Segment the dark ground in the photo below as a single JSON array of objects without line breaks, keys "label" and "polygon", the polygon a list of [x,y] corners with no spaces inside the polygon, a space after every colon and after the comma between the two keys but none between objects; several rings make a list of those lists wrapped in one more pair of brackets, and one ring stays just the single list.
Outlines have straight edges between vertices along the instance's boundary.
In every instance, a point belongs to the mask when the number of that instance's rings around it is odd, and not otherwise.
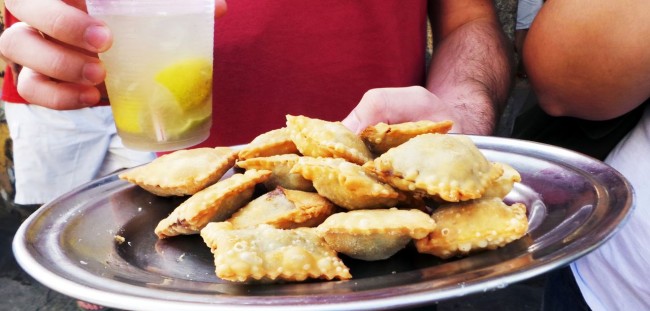
[{"label": "dark ground", "polygon": [[[10,148],[2,151],[0,165],[0,184],[3,184],[1,194],[4,199],[0,199],[0,298],[0,311],[77,310],[75,300],[42,286],[19,267],[14,258],[11,247],[13,236],[22,222],[32,211],[28,208],[15,206],[11,201],[12,191],[7,191],[6,182],[11,179],[13,174],[10,167]],[[544,280],[544,275],[505,287],[506,288],[440,302],[436,305],[438,311],[482,311],[486,310],[495,311],[526,311],[540,310]],[[528,105],[535,100],[526,82],[519,79],[512,94],[498,133],[501,137],[509,134],[513,118],[524,105]],[[6,124],[2,115],[1,134],[0,148],[8,138],[6,138]],[[434,306],[424,306],[416,310],[437,310]]]}]

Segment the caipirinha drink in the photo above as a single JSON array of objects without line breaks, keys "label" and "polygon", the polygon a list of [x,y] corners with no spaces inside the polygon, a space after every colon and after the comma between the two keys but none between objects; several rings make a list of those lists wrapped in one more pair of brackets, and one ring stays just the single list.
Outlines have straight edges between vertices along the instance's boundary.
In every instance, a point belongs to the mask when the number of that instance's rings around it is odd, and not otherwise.
[{"label": "caipirinha drink", "polygon": [[113,35],[113,45],[109,50],[99,55],[107,71],[106,85],[118,132],[127,147],[140,150],[163,151],[186,148],[199,143],[207,138],[211,127],[214,11],[214,0],[87,0],[89,13],[106,22]]}]

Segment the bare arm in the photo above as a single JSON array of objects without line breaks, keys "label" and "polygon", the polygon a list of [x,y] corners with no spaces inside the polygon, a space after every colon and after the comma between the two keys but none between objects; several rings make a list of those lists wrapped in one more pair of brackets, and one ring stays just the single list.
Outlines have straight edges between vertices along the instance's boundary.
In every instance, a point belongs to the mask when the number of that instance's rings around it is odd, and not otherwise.
[{"label": "bare arm", "polygon": [[488,135],[493,133],[499,112],[507,98],[512,79],[512,50],[502,31],[495,12],[494,4],[487,0],[430,0],[430,14],[433,24],[436,45],[425,86],[374,89],[367,92],[352,112],[343,120],[344,124],[354,131],[360,131],[367,126],[380,122],[393,123],[422,120],[454,120],[453,132]]},{"label": "bare arm", "polygon": [[434,32],[434,52],[428,75],[427,88],[465,119],[459,131],[470,134],[491,134],[495,128],[498,117],[507,100],[513,74],[512,57],[510,43],[503,33],[492,1],[478,0],[441,0],[431,2],[430,15]]},{"label": "bare arm", "polygon": [[650,2],[639,0],[569,0],[557,1],[546,2],[531,27],[524,46],[524,58],[531,83],[538,96],[541,107],[551,115],[580,117],[591,120],[602,120],[617,117],[631,110],[650,97]]}]

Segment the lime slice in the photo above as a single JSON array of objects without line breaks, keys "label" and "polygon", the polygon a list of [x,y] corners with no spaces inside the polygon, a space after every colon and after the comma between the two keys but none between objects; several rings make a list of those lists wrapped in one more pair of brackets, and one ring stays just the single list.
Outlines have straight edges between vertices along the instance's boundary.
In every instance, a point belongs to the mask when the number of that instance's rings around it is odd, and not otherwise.
[{"label": "lime slice", "polygon": [[155,76],[155,80],[169,90],[177,100],[178,104],[182,111],[186,111],[204,103],[211,93],[212,87],[212,63],[210,59],[200,58],[192,58],[177,62],[163,69]]},{"label": "lime slice", "polygon": [[212,108],[211,101],[198,106],[194,109],[183,111],[178,105],[162,104],[166,101],[154,101],[155,106],[147,116],[151,121],[152,130],[158,140],[182,140],[196,136],[196,130],[202,128],[206,123],[211,121],[211,112]]},{"label": "lime slice", "polygon": [[182,139],[189,133],[193,133],[195,129],[199,128],[206,125],[206,123],[211,121],[211,116],[206,116],[199,119],[194,119],[186,120],[183,125],[180,125],[171,130],[168,131],[169,139]]}]

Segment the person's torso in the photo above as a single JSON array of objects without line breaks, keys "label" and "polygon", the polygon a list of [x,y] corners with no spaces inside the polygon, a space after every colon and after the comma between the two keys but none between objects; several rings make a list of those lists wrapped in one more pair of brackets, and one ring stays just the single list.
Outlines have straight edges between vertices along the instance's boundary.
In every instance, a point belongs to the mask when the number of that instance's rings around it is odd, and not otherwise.
[{"label": "person's torso", "polygon": [[423,85],[425,77],[426,24],[426,1],[371,0],[339,1],[290,1],[286,0],[266,1],[241,0],[228,2],[228,13],[217,21],[215,28],[213,135],[199,146],[217,146],[243,144],[266,131],[285,126],[285,114],[301,115],[333,121],[343,119],[356,105],[366,91],[373,88]]},{"label": "person's torso", "polygon": [[650,180],[647,176],[650,171],[650,162],[646,158],[650,152],[650,108],[646,107],[640,123],[630,133],[607,157],[606,162],[623,174],[630,181],[635,193],[635,207],[624,226],[607,242],[593,252],[573,263],[572,268],[585,299],[593,310],[650,310],[650,287],[647,283],[650,272],[650,249],[647,245],[650,237]]}]

